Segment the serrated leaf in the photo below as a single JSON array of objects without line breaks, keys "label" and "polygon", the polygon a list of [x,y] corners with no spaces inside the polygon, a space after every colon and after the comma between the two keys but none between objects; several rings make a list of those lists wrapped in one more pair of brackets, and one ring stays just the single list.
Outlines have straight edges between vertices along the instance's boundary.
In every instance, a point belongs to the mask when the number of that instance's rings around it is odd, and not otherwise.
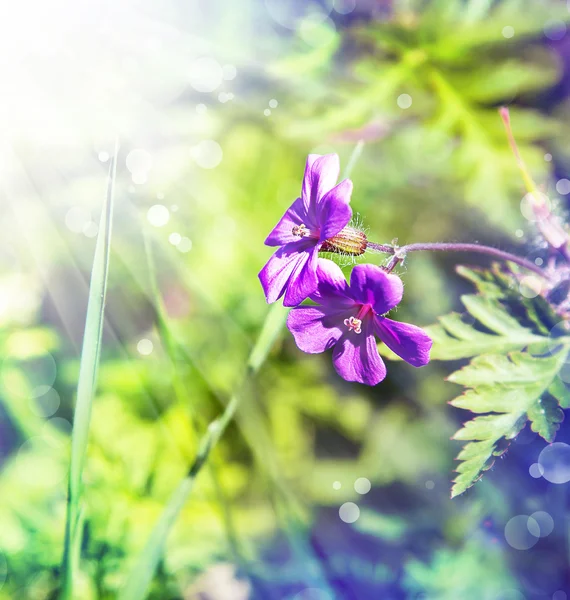
[{"label": "serrated leaf", "polygon": [[495,457],[504,453],[509,443],[530,419],[532,430],[551,442],[564,416],[556,398],[549,391],[555,383],[559,372],[566,361],[570,344],[567,339],[556,353],[543,356],[534,356],[526,352],[515,352],[508,355],[493,354],[476,357],[465,367],[450,376],[449,380],[469,387],[465,393],[451,402],[453,406],[477,413],[489,413],[467,422],[453,437],[458,440],[469,442],[456,458],[460,461],[452,490],[452,497],[460,494],[473,485],[493,464]]},{"label": "serrated leaf", "polygon": [[[440,324],[426,328],[434,342],[431,358],[437,360],[452,360],[470,357],[486,353],[496,353],[522,349],[528,345],[545,342],[546,338],[535,333],[531,329],[524,327],[515,319],[508,314],[497,299],[487,298],[476,295],[464,295],[462,300],[468,312],[482,328],[476,329],[473,325],[466,322],[460,314],[455,313],[439,318]],[[486,328],[491,334],[478,329]]]},{"label": "serrated leaf", "polygon": [[556,377],[553,381],[548,390],[549,394],[555,398],[558,402],[561,408],[565,409],[570,408],[570,391],[567,386],[560,378],[561,377]]}]

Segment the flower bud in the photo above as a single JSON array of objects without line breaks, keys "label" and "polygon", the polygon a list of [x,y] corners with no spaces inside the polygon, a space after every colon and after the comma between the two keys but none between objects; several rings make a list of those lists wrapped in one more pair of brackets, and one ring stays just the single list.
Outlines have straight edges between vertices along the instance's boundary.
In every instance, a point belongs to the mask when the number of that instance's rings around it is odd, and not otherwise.
[{"label": "flower bud", "polygon": [[346,255],[358,256],[364,254],[368,246],[367,238],[364,232],[351,226],[347,226],[334,236],[325,240],[320,248],[320,252],[328,252]]}]

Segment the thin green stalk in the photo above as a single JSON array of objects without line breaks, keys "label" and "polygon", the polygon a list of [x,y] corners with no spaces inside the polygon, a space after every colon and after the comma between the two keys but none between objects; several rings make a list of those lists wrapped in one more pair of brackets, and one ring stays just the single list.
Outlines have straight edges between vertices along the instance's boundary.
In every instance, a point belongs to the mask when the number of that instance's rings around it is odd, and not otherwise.
[{"label": "thin green stalk", "polygon": [[[157,327],[160,337],[164,344],[166,354],[169,359],[173,376],[173,384],[175,395],[180,403],[184,402],[188,396],[178,368],[179,344],[172,334],[166,309],[158,284],[155,263],[150,239],[143,228],[143,239],[151,288],[152,300],[156,311]],[[218,502],[221,508],[230,550],[237,564],[244,566],[246,562],[240,551],[236,529],[231,511],[224,493],[218,474],[216,464],[209,462],[209,468]],[[194,432],[206,427],[204,420],[196,410],[192,408],[190,417]]]},{"label": "thin green stalk", "polygon": [[105,300],[108,279],[114,193],[118,147],[117,141],[113,159],[110,165],[107,186],[107,191],[102,210],[91,276],[77,390],[77,396],[71,440],[71,448],[64,550],[62,569],[63,584],[60,598],[67,600],[74,597],[73,590],[74,576],[79,567],[82,530],[81,522],[83,485],[82,478],[85,460],[93,401],[95,395],[103,329]]},{"label": "thin green stalk", "polygon": [[[210,454],[234,416],[240,402],[241,394],[234,394],[220,417],[211,423],[200,442],[197,454],[187,474],[173,494],[151,533],[146,545],[131,571],[125,585],[118,595],[118,600],[141,600],[145,598],[157,567],[162,556],[164,547],[169,534],[182,509],[193,489],[196,478],[207,461]],[[284,324],[287,312],[282,306],[276,304],[270,309],[259,337],[250,355],[242,388],[243,391],[249,379],[255,375],[265,360],[276,338]]]},{"label": "thin green stalk", "polygon": [[355,166],[361,155],[365,145],[365,141],[361,138],[357,143],[350,156],[347,164],[344,170],[343,174],[343,178],[349,178]]}]

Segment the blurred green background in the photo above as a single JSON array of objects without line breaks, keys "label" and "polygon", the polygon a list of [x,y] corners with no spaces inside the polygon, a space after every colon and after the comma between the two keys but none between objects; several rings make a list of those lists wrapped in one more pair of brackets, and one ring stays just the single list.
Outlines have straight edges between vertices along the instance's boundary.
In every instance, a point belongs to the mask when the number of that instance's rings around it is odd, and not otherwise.
[{"label": "blurred green background", "polygon": [[[354,157],[352,209],[361,216],[370,238],[377,242],[480,241],[530,257],[540,248],[519,208],[524,191],[496,109],[509,104],[515,134],[532,174],[564,212],[570,156],[567,144],[570,49],[567,3],[554,0],[296,0],[71,2],[27,0],[1,8],[0,75],[6,88],[0,98],[0,598],[53,599],[59,592],[71,426],[90,272],[109,163],[117,136],[121,142],[103,349],[85,473],[85,531],[78,599],[115,598],[167,500],[190,465],[205,425],[219,415],[243,377],[248,354],[269,311],[256,275],[272,252],[262,242],[289,204],[299,195],[306,154],[337,152],[344,168]],[[334,372],[329,355],[303,355],[285,329],[209,462],[173,530],[149,597],[154,599],[241,600],[246,598],[311,600],[370,599],[565,600],[570,590],[566,489],[528,475],[543,444],[524,430],[504,459],[468,493],[451,501],[448,492],[458,443],[448,440],[465,416],[446,404],[460,389],[443,378],[459,364],[435,363],[420,370],[390,362],[388,379],[374,389],[344,382]],[[455,263],[489,264],[474,257],[417,254],[401,270],[406,292],[396,318],[422,326],[455,308],[469,284],[454,273]],[[540,510],[553,516],[554,531],[529,550],[518,549],[506,541],[503,529],[513,516]],[[156,325],[157,300],[145,252],[145,237],[156,261],[159,290],[168,316],[170,347]],[[564,425],[558,439],[570,437]]]}]

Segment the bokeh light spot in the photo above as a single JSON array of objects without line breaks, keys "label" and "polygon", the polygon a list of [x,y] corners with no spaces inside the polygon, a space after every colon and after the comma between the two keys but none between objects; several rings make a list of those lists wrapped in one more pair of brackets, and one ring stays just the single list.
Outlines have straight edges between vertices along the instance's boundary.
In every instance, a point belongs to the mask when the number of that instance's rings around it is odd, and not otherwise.
[{"label": "bokeh light spot", "polygon": [[221,85],[223,78],[223,70],[220,64],[214,59],[210,57],[200,57],[192,62],[189,75],[190,79],[190,84],[197,92],[213,92]]},{"label": "bokeh light spot", "polygon": [[555,187],[557,192],[562,195],[566,195],[570,193],[570,180],[569,180],[565,178],[561,178],[563,179],[558,180]]},{"label": "bokeh light spot", "polygon": [[170,214],[167,208],[163,205],[158,204],[151,206],[148,210],[147,215],[147,219],[152,226],[158,227],[162,227],[167,224],[170,218]]},{"label": "bokeh light spot", "polygon": [[560,337],[568,337],[570,334],[569,323],[565,321],[559,321],[550,331],[548,339],[549,347],[551,352],[557,352],[560,350],[561,342]]},{"label": "bokeh light spot", "polygon": [[547,38],[551,40],[556,41],[561,40],[565,36],[567,29],[566,25],[562,20],[553,19],[546,22],[544,28],[544,33]]},{"label": "bokeh light spot", "polygon": [[530,465],[529,469],[529,473],[533,478],[537,479],[543,476],[544,470],[540,464],[538,463],[534,463]]},{"label": "bokeh light spot", "polygon": [[521,295],[527,298],[533,298],[537,296],[541,293],[542,287],[542,282],[537,276],[533,275],[527,275],[529,276],[524,276],[521,280],[519,288]]},{"label": "bokeh light spot", "polygon": [[332,485],[333,489],[338,490],[341,488],[341,482],[339,481],[334,481]]},{"label": "bokeh light spot", "polygon": [[360,515],[360,509],[355,503],[351,502],[346,502],[340,506],[339,511],[339,518],[346,523],[353,523],[357,521]]},{"label": "bokeh light spot", "polygon": [[192,248],[193,244],[191,240],[187,237],[182,237],[180,241],[177,246],[177,248],[180,252],[185,253],[189,252]]},{"label": "bokeh light spot", "polygon": [[126,164],[127,168],[131,173],[133,175],[137,173],[146,173],[152,166],[152,158],[149,152],[143,149],[138,148],[130,151],[126,158]]},{"label": "bokeh light spot", "polygon": [[147,182],[148,178],[147,172],[143,171],[137,171],[132,174],[131,178],[133,182],[137,185],[143,185]]},{"label": "bokeh light spot", "polygon": [[[505,526],[504,533],[507,543],[513,548],[519,550],[527,550],[534,546],[538,540],[538,535],[533,535],[528,526],[529,518],[527,515],[519,515],[510,519]],[[536,531],[540,531],[537,522],[533,520],[536,525]]]},{"label": "bokeh light spot", "polygon": [[55,380],[57,372],[56,362],[49,352],[38,355],[22,358],[8,353],[0,366],[0,383],[6,392],[18,398],[37,398],[48,392]]},{"label": "bokeh light spot", "polygon": [[171,244],[175,246],[179,244],[182,238],[182,237],[179,233],[175,232],[172,232],[169,237],[169,241]]},{"label": "bokeh light spot", "polygon": [[397,100],[397,104],[400,108],[405,109],[407,109],[411,107],[412,103],[412,97],[408,94],[402,94],[398,96]]},{"label": "bokeh light spot", "polygon": [[[551,515],[544,511],[536,511],[530,515],[529,520],[529,530],[533,535],[537,535],[540,537],[545,537],[549,535],[554,529],[554,521]],[[536,534],[534,529],[531,529],[531,519],[537,524],[538,528],[538,532]]]},{"label": "bokeh light spot", "polygon": [[193,154],[196,162],[201,168],[208,169],[212,169],[218,166],[222,160],[223,156],[223,152],[221,147],[215,140],[202,140],[194,149]]},{"label": "bokeh light spot", "polygon": [[356,480],[354,484],[354,488],[357,493],[362,495],[366,494],[370,491],[371,487],[371,482],[367,478],[361,477]]},{"label": "bokeh light spot", "polygon": [[91,238],[93,238],[97,236],[99,229],[98,225],[93,220],[85,225],[83,229],[83,233],[86,237]]},{"label": "bokeh light spot", "polygon": [[[520,209],[523,216],[526,219],[530,222],[537,222],[542,221],[550,215],[551,209],[551,203],[549,198],[544,194],[538,192],[534,194],[527,193],[520,202]],[[537,197],[541,205],[537,207]]]},{"label": "bokeh light spot", "polygon": [[548,481],[555,484],[562,484],[570,481],[570,446],[562,442],[556,442],[545,447],[539,455],[538,462],[543,470],[543,477]]},{"label": "bokeh light spot", "polygon": [[351,13],[356,7],[356,0],[334,0],[334,10],[338,13],[344,15]]},{"label": "bokeh light spot", "polygon": [[31,399],[29,405],[32,412],[41,417],[50,417],[58,411],[60,404],[60,397],[58,393],[54,388],[50,388],[46,393],[35,399]]},{"label": "bokeh light spot", "polygon": [[504,26],[502,30],[502,34],[505,38],[509,39],[513,37],[515,33],[514,27],[510,26]]},{"label": "bokeh light spot", "polygon": [[153,344],[151,340],[144,338],[137,343],[137,350],[141,355],[146,356],[151,354],[153,350]]}]

